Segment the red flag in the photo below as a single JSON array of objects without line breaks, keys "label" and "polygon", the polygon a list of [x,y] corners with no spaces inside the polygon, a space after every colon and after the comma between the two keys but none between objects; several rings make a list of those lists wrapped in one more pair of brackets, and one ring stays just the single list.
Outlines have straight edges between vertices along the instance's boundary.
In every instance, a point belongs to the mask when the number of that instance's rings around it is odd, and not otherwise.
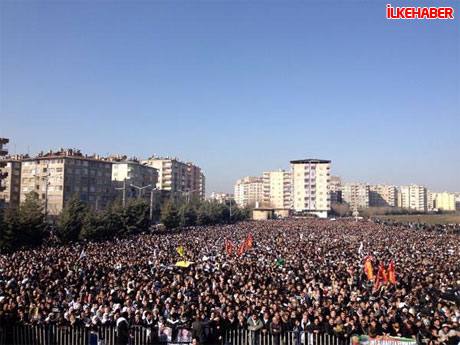
[{"label": "red flag", "polygon": [[394,262],[395,261],[391,260],[389,265],[388,267],[388,271],[389,279],[390,283],[395,284],[396,282],[395,267]]},{"label": "red flag", "polygon": [[246,248],[243,248],[247,251],[251,248],[252,248],[253,241],[252,240],[252,234],[249,234],[246,239],[244,243],[244,247]]},{"label": "red flag", "polygon": [[372,293],[374,293],[378,290],[380,282],[380,270],[379,273],[376,278],[374,285],[374,287]]},{"label": "red flag", "polygon": [[368,280],[372,280],[374,279],[374,275],[372,263],[372,257],[369,255],[367,255],[364,259],[364,270],[367,276]]},{"label": "red flag", "polygon": [[246,241],[243,241],[237,251],[237,255],[240,256],[244,253],[245,248],[246,244]]},{"label": "red flag", "polygon": [[384,267],[383,262],[384,261],[380,261],[379,271],[379,275],[380,277],[380,274],[383,279],[385,283],[388,283],[389,279],[388,278],[387,273]]}]

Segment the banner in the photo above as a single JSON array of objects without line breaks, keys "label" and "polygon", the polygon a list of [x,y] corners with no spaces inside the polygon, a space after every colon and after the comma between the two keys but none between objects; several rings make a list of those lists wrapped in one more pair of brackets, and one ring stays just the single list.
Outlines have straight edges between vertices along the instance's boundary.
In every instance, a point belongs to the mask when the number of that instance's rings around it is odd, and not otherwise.
[{"label": "banner", "polygon": [[416,345],[416,339],[411,338],[389,337],[378,337],[372,338],[365,335],[359,336],[352,336],[352,345]]}]

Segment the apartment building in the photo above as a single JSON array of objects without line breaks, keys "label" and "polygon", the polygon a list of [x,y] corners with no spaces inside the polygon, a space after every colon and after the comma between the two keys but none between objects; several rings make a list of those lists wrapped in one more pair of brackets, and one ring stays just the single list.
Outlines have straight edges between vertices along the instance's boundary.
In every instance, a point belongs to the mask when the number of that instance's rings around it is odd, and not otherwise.
[{"label": "apartment building", "polygon": [[5,159],[0,161],[0,176],[4,176],[1,185],[4,188],[0,188],[0,204],[3,204],[3,207],[15,207],[19,205],[20,201],[21,168],[21,160],[25,157],[21,155],[6,156]]},{"label": "apartment building", "polygon": [[330,181],[330,195],[331,203],[342,203],[342,181],[340,177],[336,176],[331,176]]},{"label": "apartment building", "polygon": [[398,190],[396,186],[384,184],[380,184],[378,185],[371,185],[369,188],[369,206],[376,207],[398,207]]},{"label": "apartment building", "polygon": [[46,212],[51,215],[58,215],[62,210],[65,204],[75,193],[80,197],[80,199],[88,203],[94,210],[103,210],[111,200],[111,189],[112,163],[101,159],[97,155],[91,156],[83,155],[79,150],[71,149],[61,149],[56,152],[50,151],[46,153],[41,152],[36,157],[23,159],[21,167],[21,177],[20,202],[24,201],[28,193],[33,192],[38,193],[40,199],[44,201]]},{"label": "apartment building", "polygon": [[342,200],[349,205],[351,210],[355,210],[364,209],[369,207],[369,197],[370,187],[368,184],[356,183],[351,184],[344,184],[342,187]]},{"label": "apartment building", "polygon": [[263,205],[264,207],[277,208],[292,208],[292,184],[291,182],[292,178],[291,173],[283,170],[276,170],[278,171],[263,172],[263,194],[264,192]]},{"label": "apartment building", "polygon": [[182,162],[177,159],[177,157],[153,157],[141,161],[141,163],[155,168],[158,172],[158,178],[157,187],[158,189],[166,192],[171,197],[176,200],[182,197],[186,197],[189,198],[195,196],[202,198],[205,196],[205,177],[200,167],[197,166],[189,162]]},{"label": "apartment building", "polygon": [[442,192],[444,193],[432,193],[433,195],[434,205],[434,209],[438,210],[447,211],[455,211],[456,209],[456,197],[454,193]]},{"label": "apartment building", "polygon": [[264,198],[263,187],[263,179],[259,177],[246,177],[236,181],[234,196],[236,204],[240,207],[250,206],[253,207],[258,206],[262,203]]},{"label": "apartment building", "polygon": [[122,197],[124,192],[125,198],[135,198],[139,197],[139,194],[146,199],[150,198],[150,192],[156,187],[158,180],[158,171],[154,167],[143,164],[135,157],[128,158],[127,156],[123,155],[107,156],[107,160],[113,163],[112,168],[112,187],[116,192],[117,197]]},{"label": "apartment building", "polygon": [[316,214],[320,217],[327,217],[327,214],[330,210],[330,166],[331,160],[307,159],[303,160],[295,160],[291,161],[292,186],[292,193],[293,207],[296,212],[303,212]]},{"label": "apartment building", "polygon": [[[2,192],[7,188],[4,184],[4,180],[7,178],[8,174],[6,171],[3,171],[7,164],[3,159],[8,153],[7,146],[5,146],[9,143],[9,139],[5,138],[0,138],[0,192]],[[5,207],[4,203],[2,199],[0,199],[0,207]]]},{"label": "apartment building", "polygon": [[407,186],[401,186],[401,207],[403,208],[416,210],[422,212],[426,212],[428,207],[427,206],[428,202],[427,198],[428,194],[426,186],[411,184],[413,185]]},{"label": "apartment building", "polygon": [[231,200],[234,200],[234,198],[233,194],[228,193],[224,193],[214,192],[207,198],[207,200],[216,201],[220,203],[224,203]]}]

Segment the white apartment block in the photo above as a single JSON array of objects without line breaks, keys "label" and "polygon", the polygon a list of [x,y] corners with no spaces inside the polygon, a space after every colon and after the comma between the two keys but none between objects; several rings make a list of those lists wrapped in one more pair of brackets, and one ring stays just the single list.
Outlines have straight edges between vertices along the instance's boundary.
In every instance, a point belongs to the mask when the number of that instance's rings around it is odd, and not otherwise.
[{"label": "white apartment block", "polygon": [[293,207],[296,212],[302,212],[315,214],[323,218],[327,217],[327,214],[330,209],[330,165],[331,161],[327,160],[309,159],[291,161],[292,187],[292,193]]},{"label": "white apartment block", "polygon": [[401,186],[401,207],[403,208],[416,210],[422,212],[426,212],[428,208],[428,194],[426,186],[411,184],[413,185],[407,186]]},{"label": "white apartment block", "polygon": [[377,185],[371,185],[369,191],[369,206],[376,207],[398,207],[398,190],[396,186],[383,184]]},{"label": "white apartment block", "polygon": [[330,181],[330,195],[331,203],[342,203],[342,182],[340,177],[336,176],[331,176]]},{"label": "white apartment block", "polygon": [[291,182],[292,178],[291,173],[283,170],[277,170],[279,171],[263,172],[263,185],[264,193],[263,206],[273,208],[292,208],[292,189]]},{"label": "white apartment block", "polygon": [[237,180],[235,185],[234,196],[236,204],[240,207],[251,206],[251,207],[258,206],[263,202],[263,179],[259,177],[247,177]]},{"label": "white apartment block", "polygon": [[351,210],[356,211],[354,210],[364,209],[369,207],[369,195],[370,189],[369,185],[360,183],[356,183],[352,184],[344,184],[342,187],[342,200],[349,205]]},{"label": "white apartment block", "polygon": [[123,193],[123,187],[125,189],[124,193],[126,198],[138,198],[140,193],[145,199],[150,198],[150,191],[155,188],[158,181],[158,171],[154,168],[150,166],[141,164],[138,159],[118,155],[109,157],[107,159],[113,162],[112,169],[112,187],[117,191],[116,195],[121,196]]},{"label": "white apartment block", "polygon": [[141,161],[141,163],[153,167],[158,170],[158,179],[157,188],[160,190],[167,191],[172,199],[177,200],[182,197],[187,198],[195,196],[202,198],[205,196],[205,177],[200,167],[197,166],[189,162],[181,162],[175,157],[154,157]]}]

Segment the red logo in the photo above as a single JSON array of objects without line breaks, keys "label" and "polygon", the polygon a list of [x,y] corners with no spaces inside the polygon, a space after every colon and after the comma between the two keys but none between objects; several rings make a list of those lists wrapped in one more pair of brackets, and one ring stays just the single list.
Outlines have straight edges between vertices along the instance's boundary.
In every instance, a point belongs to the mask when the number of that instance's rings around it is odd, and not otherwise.
[{"label": "red logo", "polygon": [[454,9],[451,7],[392,7],[391,4],[387,4],[387,19],[454,19]]}]

